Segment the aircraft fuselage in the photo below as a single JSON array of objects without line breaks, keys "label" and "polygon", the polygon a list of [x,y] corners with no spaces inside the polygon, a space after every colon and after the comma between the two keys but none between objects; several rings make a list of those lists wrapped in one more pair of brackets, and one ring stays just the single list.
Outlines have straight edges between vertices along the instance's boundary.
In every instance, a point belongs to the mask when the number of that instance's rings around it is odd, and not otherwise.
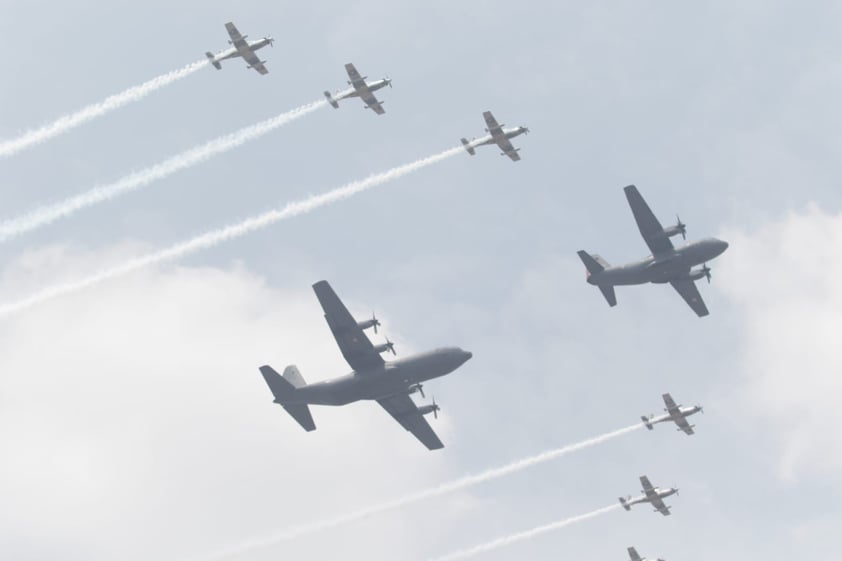
[{"label": "aircraft fuselage", "polygon": [[458,348],[444,348],[385,363],[381,368],[351,373],[336,379],[310,384],[297,389],[287,403],[339,406],[361,400],[375,400],[394,395],[407,393],[407,388],[451,373],[472,357],[471,353]]},{"label": "aircraft fuselage", "polygon": [[691,242],[676,248],[670,252],[648,257],[640,261],[618,266],[608,267],[603,271],[588,276],[588,283],[595,285],[610,285],[614,286],[643,284],[648,283],[665,283],[675,280],[691,279],[696,281],[704,275],[699,271],[690,271],[695,266],[701,265],[723,253],[728,246],[727,242],[713,238],[707,238],[702,240]]},{"label": "aircraft fuselage", "polygon": [[[508,139],[511,139],[525,133],[527,129],[521,126],[522,127],[506,128],[502,129],[502,136]],[[497,137],[490,134],[470,142],[474,146],[497,144]]]}]

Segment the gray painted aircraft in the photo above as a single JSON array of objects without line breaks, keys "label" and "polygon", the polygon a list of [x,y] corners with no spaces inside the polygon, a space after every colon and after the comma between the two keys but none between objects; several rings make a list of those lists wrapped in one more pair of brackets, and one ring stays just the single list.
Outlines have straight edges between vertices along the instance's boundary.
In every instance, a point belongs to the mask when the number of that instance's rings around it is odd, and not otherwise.
[{"label": "gray painted aircraft", "polygon": [[699,412],[704,412],[703,407],[699,405],[688,407],[677,405],[669,393],[665,393],[662,397],[666,406],[665,410],[667,414],[656,417],[653,415],[641,417],[642,421],[649,430],[653,430],[653,425],[659,423],[671,421],[677,425],[678,429],[689,435],[695,434],[693,429],[695,425],[691,425],[687,420],[688,417]]},{"label": "gray painted aircraft", "polygon": [[254,52],[268,45],[272,45],[275,40],[270,37],[265,37],[259,40],[249,42],[246,35],[241,35],[232,22],[227,22],[225,26],[230,38],[228,42],[233,47],[215,54],[206,51],[206,55],[212,65],[217,69],[221,69],[221,65],[220,61],[241,56],[248,64],[248,68],[253,68],[264,76],[268,71],[264,65],[266,61],[260,60]]},{"label": "gray painted aircraft", "polygon": [[655,507],[656,511],[665,516],[670,515],[670,508],[662,500],[674,494],[678,494],[678,488],[672,488],[662,489],[653,486],[646,475],[640,477],[640,481],[643,488],[643,496],[633,499],[630,496],[625,498],[620,497],[619,500],[624,509],[628,511],[631,510],[631,506],[635,504],[648,503]]},{"label": "gray painted aircraft", "polygon": [[351,97],[358,97],[362,99],[366,105],[365,107],[373,110],[376,114],[380,115],[385,112],[382,106],[383,102],[378,101],[373,92],[381,89],[387,86],[392,87],[392,82],[390,78],[385,78],[369,83],[366,82],[367,77],[362,77],[352,63],[344,65],[349,77],[348,84],[352,86],[351,88],[331,94],[328,90],[323,93],[330,104],[335,108],[339,108],[339,101]]},{"label": "gray painted aircraft", "polygon": [[363,331],[380,325],[376,317],[358,322],[352,316],[327,281],[319,281],[312,286],[324,311],[326,320],[344,357],[353,370],[350,374],[339,378],[308,385],[295,365],[286,367],[282,377],[268,365],[259,368],[274,397],[274,402],[279,404],[307,431],[315,430],[315,425],[308,405],[324,405],[339,406],[362,400],[375,400],[399,423],[416,437],[430,450],[440,449],[444,446],[423,416],[433,413],[436,417],[440,407],[434,402],[418,407],[410,397],[414,392],[424,396],[422,383],[451,373],[472,357],[472,353],[454,347],[442,348],[386,363],[380,355],[387,351],[394,353],[394,344],[387,339],[385,344],[373,345]]},{"label": "gray painted aircraft", "polygon": [[[652,254],[643,260],[624,265],[612,267],[598,255],[591,255],[584,251],[577,252],[587,270],[587,282],[598,287],[611,307],[617,304],[614,286],[645,284],[643,283],[671,284],[698,316],[705,316],[709,313],[694,282],[705,277],[710,283],[711,275],[706,262],[718,256],[728,248],[727,242],[714,238],[708,238],[674,247],[670,238],[679,234],[686,239],[686,226],[678,219],[676,225],[664,229],[634,185],[628,185],[624,190],[640,232]],[[703,267],[694,270],[699,264]]]},{"label": "gray painted aircraft", "polygon": [[[647,561],[646,558],[640,556],[634,547],[628,547],[628,553],[631,561]],[[655,561],[666,561],[663,559],[659,558]]]},{"label": "gray painted aircraft", "polygon": [[480,138],[475,138],[469,141],[465,138],[460,139],[462,143],[469,155],[475,155],[475,150],[476,146],[495,144],[502,150],[501,155],[505,155],[510,157],[514,161],[520,160],[519,149],[514,148],[509,140],[522,134],[529,134],[529,128],[522,126],[507,129],[502,125],[498,123],[490,111],[482,113],[486,123],[486,130],[489,134]]}]

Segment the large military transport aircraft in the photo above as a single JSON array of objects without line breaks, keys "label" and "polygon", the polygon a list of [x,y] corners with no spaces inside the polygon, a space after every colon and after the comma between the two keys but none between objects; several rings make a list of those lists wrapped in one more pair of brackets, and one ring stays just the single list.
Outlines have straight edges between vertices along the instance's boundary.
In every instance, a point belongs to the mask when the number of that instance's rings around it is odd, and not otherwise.
[{"label": "large military transport aircraft", "polygon": [[432,412],[436,416],[440,407],[434,403],[418,407],[410,397],[414,392],[424,396],[422,384],[427,381],[451,373],[472,357],[472,353],[453,347],[440,349],[388,362],[383,360],[381,354],[387,351],[395,353],[393,343],[387,339],[386,343],[373,345],[363,330],[380,325],[375,317],[357,323],[327,281],[319,281],[312,286],[324,311],[326,320],[344,357],[353,370],[350,374],[331,380],[308,385],[295,366],[287,366],[282,377],[268,365],[259,368],[277,402],[308,432],[316,428],[308,405],[324,405],[341,406],[360,400],[375,400],[399,423],[416,437],[430,450],[441,449],[443,445],[424,417]]},{"label": "large military transport aircraft", "polygon": [[233,47],[216,54],[209,52],[205,53],[211,63],[217,70],[221,69],[221,65],[220,61],[236,57],[242,57],[248,64],[248,68],[253,68],[264,76],[268,71],[264,65],[266,61],[260,60],[254,52],[268,45],[272,45],[275,40],[270,37],[265,37],[259,40],[248,42],[246,36],[240,34],[240,33],[232,22],[227,22],[225,26],[230,38],[228,42]]},{"label": "large military transport aircraft", "polygon": [[483,137],[469,141],[465,138],[460,139],[462,143],[469,155],[475,155],[475,150],[476,146],[495,144],[502,150],[501,155],[505,155],[510,157],[514,161],[520,160],[519,149],[514,148],[510,140],[511,139],[522,134],[529,134],[529,128],[522,126],[507,129],[503,128],[505,126],[498,123],[490,111],[482,113],[486,123],[486,130],[489,134]]},{"label": "large military transport aircraft", "polygon": [[665,410],[667,414],[656,417],[653,415],[641,417],[642,421],[649,430],[653,430],[653,425],[659,423],[672,421],[677,425],[678,429],[689,435],[694,435],[693,429],[695,425],[691,425],[687,420],[688,417],[699,412],[704,412],[703,407],[699,405],[688,407],[677,405],[669,393],[667,393],[662,396],[666,406]]},{"label": "large military transport aircraft", "polygon": [[[642,557],[639,555],[634,547],[629,547],[628,549],[628,553],[631,561],[647,561],[646,558]],[[666,561],[664,560],[659,558],[655,561]]]},{"label": "large military transport aircraft", "polygon": [[633,504],[648,503],[655,507],[656,511],[665,516],[670,515],[670,508],[663,501],[663,499],[672,495],[678,493],[678,488],[672,488],[662,489],[653,486],[646,475],[640,477],[640,481],[643,489],[643,495],[635,499],[628,497],[624,498],[620,496],[619,500],[624,509],[630,511]]},{"label": "large military transport aircraft", "polygon": [[324,94],[328,101],[334,108],[338,108],[340,100],[352,97],[358,97],[362,99],[368,108],[372,109],[376,114],[380,115],[385,112],[382,106],[383,102],[378,101],[372,93],[387,86],[392,87],[392,82],[390,78],[385,78],[369,83],[366,82],[367,77],[362,77],[352,63],[347,63],[345,68],[349,78],[348,84],[353,87],[333,94],[326,90]]},{"label": "large military transport aircraft", "polygon": [[[686,226],[678,219],[676,225],[664,229],[635,186],[630,184],[624,190],[640,232],[652,253],[649,257],[637,262],[613,267],[598,255],[591,255],[584,251],[577,252],[587,270],[587,283],[597,286],[612,308],[617,302],[614,287],[621,285],[634,285],[648,283],[671,284],[698,316],[705,316],[709,313],[694,282],[704,277],[710,282],[711,274],[706,262],[718,256],[728,248],[727,242],[712,237],[674,247],[670,238],[679,234],[686,239]],[[692,268],[701,264],[702,268]]]}]

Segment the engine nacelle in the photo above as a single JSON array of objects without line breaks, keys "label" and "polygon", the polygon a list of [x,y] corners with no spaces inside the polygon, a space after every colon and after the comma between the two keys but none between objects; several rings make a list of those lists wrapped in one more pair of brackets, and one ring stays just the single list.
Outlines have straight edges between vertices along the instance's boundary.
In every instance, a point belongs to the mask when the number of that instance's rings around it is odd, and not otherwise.
[{"label": "engine nacelle", "polygon": [[423,415],[427,415],[432,413],[437,416],[437,412],[441,409],[438,405],[434,404],[426,405],[418,407],[418,413],[423,416]]},{"label": "engine nacelle", "polygon": [[387,342],[379,345],[374,345],[374,350],[379,353],[391,352],[392,354],[396,354],[394,347],[394,343],[387,340]]}]

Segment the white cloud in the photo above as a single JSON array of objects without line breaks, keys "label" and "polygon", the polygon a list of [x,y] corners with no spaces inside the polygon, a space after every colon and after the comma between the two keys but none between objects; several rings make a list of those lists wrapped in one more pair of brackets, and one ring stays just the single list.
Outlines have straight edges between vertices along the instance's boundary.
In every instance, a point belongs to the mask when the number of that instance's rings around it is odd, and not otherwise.
[{"label": "white cloud", "polygon": [[[373,404],[313,409],[319,431],[305,434],[272,400],[256,367],[267,362],[279,368],[296,361],[309,381],[340,375],[348,370],[334,345],[312,292],[306,284],[291,291],[272,289],[248,271],[182,267],[149,270],[39,306],[3,322],[0,331],[0,540],[9,558],[25,559],[41,550],[60,550],[64,559],[158,558],[179,559],[235,545],[241,540],[271,534],[291,525],[329,517],[447,479],[441,454],[430,454]],[[28,256],[6,272],[0,293],[15,293],[50,266],[62,276],[78,269],[67,262],[99,266],[110,257],[58,249]],[[397,548],[413,539],[404,519],[434,506],[374,521],[389,532],[368,544],[369,559],[386,559]],[[361,526],[331,531],[331,540],[301,540],[284,545],[284,552],[295,557],[296,550],[336,555]],[[447,437],[446,425],[437,427]]]},{"label": "white cloud", "polygon": [[717,286],[733,300],[744,321],[743,359],[744,380],[741,397],[763,434],[771,431],[780,438],[778,470],[782,477],[791,478],[817,473],[838,474],[842,465],[842,430],[838,423],[838,396],[842,390],[842,356],[839,345],[842,328],[842,233],[842,215],[829,214],[810,205],[805,211],[790,214],[754,232],[729,232],[723,236],[731,245]]}]

